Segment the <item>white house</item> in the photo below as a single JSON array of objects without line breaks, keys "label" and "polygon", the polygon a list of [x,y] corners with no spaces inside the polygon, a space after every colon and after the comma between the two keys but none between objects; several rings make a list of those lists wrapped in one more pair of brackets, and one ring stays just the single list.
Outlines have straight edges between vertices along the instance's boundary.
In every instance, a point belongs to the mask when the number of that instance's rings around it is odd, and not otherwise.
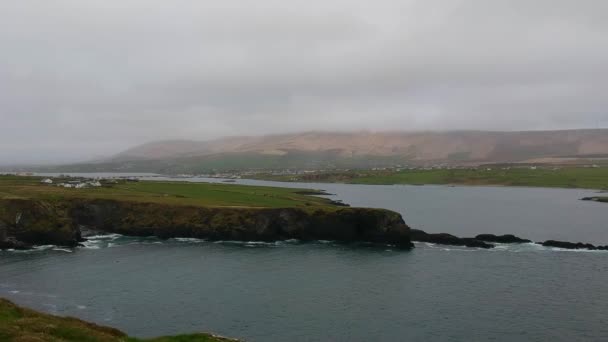
[{"label": "white house", "polygon": [[41,183],[48,184],[53,184],[53,180],[49,178],[47,178],[42,180],[41,179]]}]

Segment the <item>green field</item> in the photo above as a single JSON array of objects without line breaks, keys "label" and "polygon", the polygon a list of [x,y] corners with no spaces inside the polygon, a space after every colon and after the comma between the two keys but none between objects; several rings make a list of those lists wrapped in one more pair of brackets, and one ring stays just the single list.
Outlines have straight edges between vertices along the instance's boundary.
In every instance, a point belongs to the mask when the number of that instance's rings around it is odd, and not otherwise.
[{"label": "green field", "polygon": [[61,342],[65,341],[86,342],[137,342],[141,341],[158,342],[227,342],[236,340],[218,337],[207,334],[194,334],[148,339],[141,339],[130,337],[118,330],[86,322],[75,318],[54,316],[19,307],[7,300],[0,298],[0,341],[20,341]]},{"label": "green field", "polygon": [[73,188],[66,188],[40,183],[41,177],[0,176],[0,199],[15,198],[24,198],[43,199],[47,200],[73,198],[122,200],[161,203],[181,205],[193,205],[215,207],[294,207],[327,206],[332,205],[331,201],[304,193],[305,192],[311,193],[311,190],[226,184],[144,181],[136,182],[120,181],[115,184],[107,184],[102,187],[77,189]]},{"label": "green field", "polygon": [[445,169],[423,170],[387,171],[356,171],[312,173],[301,175],[295,175],[276,176],[265,174],[256,175],[256,179],[262,179],[280,181],[348,183],[357,184],[409,184],[413,185],[436,184],[518,186],[539,187],[578,188],[597,189],[608,189],[608,168],[540,168],[536,169],[522,168],[490,167],[475,169]]}]

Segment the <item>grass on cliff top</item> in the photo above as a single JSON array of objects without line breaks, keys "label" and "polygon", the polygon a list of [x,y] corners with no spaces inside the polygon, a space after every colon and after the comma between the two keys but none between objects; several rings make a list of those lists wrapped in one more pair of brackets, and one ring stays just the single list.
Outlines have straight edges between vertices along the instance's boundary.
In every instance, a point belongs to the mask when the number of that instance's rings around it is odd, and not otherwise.
[{"label": "grass on cliff top", "polygon": [[155,342],[227,342],[235,340],[204,334],[194,334],[148,339],[141,339],[130,337],[117,329],[101,326],[74,318],[55,316],[20,307],[5,299],[0,298],[0,341],[27,341],[62,342],[67,341],[90,342],[111,342],[115,341],[134,342],[144,341]]},{"label": "grass on cliff top", "polygon": [[7,176],[0,176],[0,199],[15,198],[27,198],[51,200],[76,198],[91,199],[109,199],[184,205],[212,206],[217,207],[268,207],[272,208],[285,207],[299,207],[332,206],[331,201],[304,193],[313,191],[309,190],[227,184],[206,183],[142,181],[138,182],[129,182],[123,181],[103,187],[78,189],[72,188],[66,188],[40,183],[41,178],[33,177]]},{"label": "grass on cliff top", "polygon": [[260,175],[256,178],[281,181],[328,182],[362,184],[408,184],[412,185],[435,184],[486,185],[545,187],[598,189],[608,189],[608,167],[594,168],[571,167],[554,169],[550,168],[543,168],[531,169],[527,167],[513,168],[490,167],[473,170],[469,169],[452,169],[389,171],[352,171],[319,173],[313,174],[281,176]]}]

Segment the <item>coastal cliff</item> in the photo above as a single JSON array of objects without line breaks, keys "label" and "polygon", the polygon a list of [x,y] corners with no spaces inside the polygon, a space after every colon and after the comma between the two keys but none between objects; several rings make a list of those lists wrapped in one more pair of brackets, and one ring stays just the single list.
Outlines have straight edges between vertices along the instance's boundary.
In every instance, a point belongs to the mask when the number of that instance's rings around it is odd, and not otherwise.
[{"label": "coastal cliff", "polygon": [[66,202],[52,202],[23,199],[1,199],[0,204],[0,249],[25,249],[30,248],[34,245],[46,245],[50,244],[74,247],[82,240],[78,227],[70,216],[71,205]]},{"label": "coastal cliff", "polygon": [[82,241],[80,226],[105,232],[134,236],[156,236],[160,238],[184,237],[214,240],[269,241],[296,239],[304,241],[317,240],[332,240],[342,242],[366,242],[392,244],[405,248],[411,248],[410,229],[404,222],[400,214],[385,209],[355,208],[262,208],[240,207],[208,207],[96,199],[37,200],[29,199],[1,199],[0,204],[0,248],[27,248],[32,245],[47,244],[74,246]]}]

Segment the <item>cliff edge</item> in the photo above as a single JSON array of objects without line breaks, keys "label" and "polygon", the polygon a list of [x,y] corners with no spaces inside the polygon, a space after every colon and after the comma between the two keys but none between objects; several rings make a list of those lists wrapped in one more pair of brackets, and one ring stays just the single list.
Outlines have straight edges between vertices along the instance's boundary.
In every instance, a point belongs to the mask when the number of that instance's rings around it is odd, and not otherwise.
[{"label": "cliff edge", "polygon": [[413,247],[410,241],[410,229],[398,213],[383,209],[361,208],[260,208],[238,207],[207,207],[96,199],[92,200],[78,199],[52,200],[17,199],[1,199],[0,204],[0,248],[27,248],[33,245],[48,244],[75,246],[81,241],[81,226],[106,232],[134,236],[156,236],[160,238],[173,238],[178,237],[217,240],[256,241],[272,241],[294,239],[305,241],[318,240],[332,240],[340,242],[367,242],[397,245],[403,248]]}]

